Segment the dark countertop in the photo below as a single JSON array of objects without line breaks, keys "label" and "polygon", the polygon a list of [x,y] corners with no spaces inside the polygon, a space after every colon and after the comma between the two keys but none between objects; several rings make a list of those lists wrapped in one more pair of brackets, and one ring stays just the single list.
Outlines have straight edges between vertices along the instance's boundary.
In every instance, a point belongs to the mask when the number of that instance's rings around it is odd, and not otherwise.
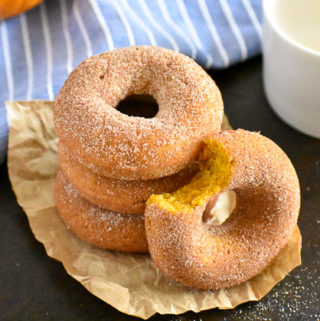
[{"label": "dark countertop", "polygon": [[[288,155],[296,168],[301,183],[302,205],[299,223],[303,239],[302,258],[303,264],[292,272],[259,302],[246,303],[233,310],[220,311],[216,309],[202,312],[197,314],[189,312],[179,316],[168,315],[164,316],[155,315],[149,320],[188,321],[213,320],[320,320],[320,141],[301,134],[287,126],[273,113],[265,99],[262,84],[261,58],[259,57],[227,70],[215,71],[211,73],[221,90],[224,98],[226,112],[233,127],[259,131],[276,142]],[[0,251],[1,255],[0,272],[0,320],[57,320],[61,321],[104,320],[139,320],[119,312],[92,295],[76,281],[66,274],[62,264],[48,257],[42,245],[34,239],[24,212],[17,204],[8,179],[6,164],[0,166],[0,213],[1,217],[0,234]]]}]

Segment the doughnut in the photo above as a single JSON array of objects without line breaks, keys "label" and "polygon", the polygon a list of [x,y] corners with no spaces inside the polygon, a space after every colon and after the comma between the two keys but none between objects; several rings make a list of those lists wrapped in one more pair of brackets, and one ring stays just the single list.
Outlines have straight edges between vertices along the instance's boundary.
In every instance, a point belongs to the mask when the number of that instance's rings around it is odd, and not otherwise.
[{"label": "doughnut", "polygon": [[60,168],[82,197],[99,206],[117,212],[131,214],[143,214],[147,200],[151,194],[158,194],[166,192],[172,192],[176,190],[189,182],[199,167],[194,163],[181,171],[175,174],[161,178],[151,180],[133,181],[119,180],[100,175],[94,172],[72,158],[71,153],[62,143],[59,143],[58,154],[60,162]]},{"label": "doughnut", "polygon": [[[108,177],[127,180],[142,180],[153,179],[173,174],[187,167],[196,157],[202,145],[202,141],[220,130],[223,114],[223,103],[219,89],[208,74],[190,58],[182,54],[164,48],[148,46],[134,46],[114,50],[85,59],[70,75],[57,95],[54,106],[54,121],[58,137],[67,148],[71,150],[79,162],[100,174]],[[116,109],[119,103],[132,95],[140,95],[153,96],[159,107],[157,114],[152,118],[135,117],[124,114]]]},{"label": "doughnut", "polygon": [[[292,164],[283,151],[273,142],[260,134],[242,130],[220,132],[206,141],[199,155],[200,171],[189,184],[172,193],[153,195],[148,200],[145,215],[145,224],[149,250],[152,258],[159,270],[173,279],[191,287],[216,290],[237,285],[257,275],[273,260],[288,241],[297,222],[300,205],[300,191],[298,178]],[[236,192],[236,206],[230,216],[222,225],[214,226],[204,223],[203,214],[210,199],[223,191],[231,191]]]},{"label": "doughnut", "polygon": [[143,215],[134,215],[122,214],[103,209],[89,202],[80,196],[76,190],[60,170],[55,181],[55,196],[56,206],[62,219],[71,230],[79,237],[85,241],[103,249],[115,250],[129,252],[148,252],[148,248],[145,234],[144,221]]}]

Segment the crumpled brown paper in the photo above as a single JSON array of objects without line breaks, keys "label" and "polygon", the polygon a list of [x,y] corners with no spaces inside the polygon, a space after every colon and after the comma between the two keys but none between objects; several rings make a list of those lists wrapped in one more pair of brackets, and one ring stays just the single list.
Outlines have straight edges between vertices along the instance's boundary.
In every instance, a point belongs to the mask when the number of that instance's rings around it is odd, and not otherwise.
[{"label": "crumpled brown paper", "polygon": [[[43,243],[49,256],[62,262],[68,274],[77,280],[93,294],[122,312],[146,319],[156,313],[165,314],[179,314],[189,310],[196,312],[212,308],[229,309],[247,301],[260,299],[264,296],[295,267],[301,264],[300,252],[301,248],[301,235],[297,227],[288,243],[271,265],[253,279],[234,287],[217,291],[204,291],[189,289],[169,279],[158,271],[148,255],[138,254],[129,254],[107,251],[96,248],[82,241],[67,228],[58,215],[55,206],[53,195],[54,178],[58,167],[57,148],[57,139],[53,123],[52,110],[52,102],[46,101],[30,101],[28,102],[7,102],[7,107],[10,125],[8,156],[9,176],[18,201],[26,213],[32,230],[37,240]],[[224,128],[229,126],[226,118]]]}]

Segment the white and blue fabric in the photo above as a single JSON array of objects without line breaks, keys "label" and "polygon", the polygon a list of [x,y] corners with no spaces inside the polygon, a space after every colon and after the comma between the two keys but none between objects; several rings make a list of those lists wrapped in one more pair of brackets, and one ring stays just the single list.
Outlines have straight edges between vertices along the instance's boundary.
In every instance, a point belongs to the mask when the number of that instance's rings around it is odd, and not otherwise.
[{"label": "white and blue fabric", "polygon": [[40,99],[53,100],[70,72],[86,57],[116,48],[134,45],[156,45],[169,48],[187,54],[207,69],[216,68],[224,68],[258,54],[261,49],[261,0],[46,0],[39,6],[30,11],[13,18],[0,21],[0,162],[4,159],[7,145],[8,126],[4,101],[9,100],[23,100]]}]

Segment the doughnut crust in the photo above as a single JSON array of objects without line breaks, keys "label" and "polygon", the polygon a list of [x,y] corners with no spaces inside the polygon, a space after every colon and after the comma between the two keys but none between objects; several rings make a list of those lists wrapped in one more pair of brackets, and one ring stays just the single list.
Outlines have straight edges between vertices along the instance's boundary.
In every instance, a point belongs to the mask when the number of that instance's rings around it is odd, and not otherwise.
[{"label": "doughnut crust", "polygon": [[[297,175],[289,159],[277,145],[263,135],[242,130],[226,131],[214,136],[212,140],[208,140],[202,156],[209,154],[213,161],[205,163],[202,169],[202,173],[194,178],[189,185],[193,186],[197,185],[200,192],[190,196],[188,185],[179,191],[169,194],[151,196],[148,201],[145,213],[145,225],[150,254],[157,267],[171,278],[188,286],[203,289],[217,289],[234,286],[253,277],[262,271],[278,254],[280,250],[287,242],[297,222],[300,205],[300,191]],[[208,226],[203,221],[202,216],[208,201],[213,195],[227,189],[235,191],[237,198],[237,204],[229,219],[220,226]],[[211,190],[211,195],[202,192]]]},{"label": "doughnut crust", "polygon": [[61,217],[75,234],[85,241],[103,249],[124,251],[127,252],[148,252],[148,248],[145,234],[144,221],[143,215],[134,215],[122,214],[103,209],[89,202],[81,197],[61,171],[59,171],[56,178],[55,185],[55,200],[58,211]]},{"label": "doughnut crust", "polygon": [[[115,50],[91,57],[83,61],[70,75],[56,97],[54,108],[54,120],[57,133],[62,143],[70,149],[79,162],[100,174],[109,177],[128,180],[141,180],[152,179],[170,175],[182,170],[196,158],[203,140],[220,130],[223,114],[223,103],[219,90],[209,75],[190,58],[182,54],[164,48],[148,46],[134,46]],[[116,110],[118,103],[131,95],[151,95],[158,102],[159,110],[154,118],[131,117]]]},{"label": "doughnut crust", "polygon": [[60,163],[60,168],[68,179],[77,190],[80,195],[89,201],[101,207],[117,212],[131,214],[143,214],[147,200],[151,194],[159,194],[167,192],[172,192],[176,190],[189,182],[194,174],[198,170],[198,166],[194,163],[176,174],[152,180],[129,181],[110,178],[97,174],[72,158],[71,153],[66,146],[59,142],[58,154]]}]

